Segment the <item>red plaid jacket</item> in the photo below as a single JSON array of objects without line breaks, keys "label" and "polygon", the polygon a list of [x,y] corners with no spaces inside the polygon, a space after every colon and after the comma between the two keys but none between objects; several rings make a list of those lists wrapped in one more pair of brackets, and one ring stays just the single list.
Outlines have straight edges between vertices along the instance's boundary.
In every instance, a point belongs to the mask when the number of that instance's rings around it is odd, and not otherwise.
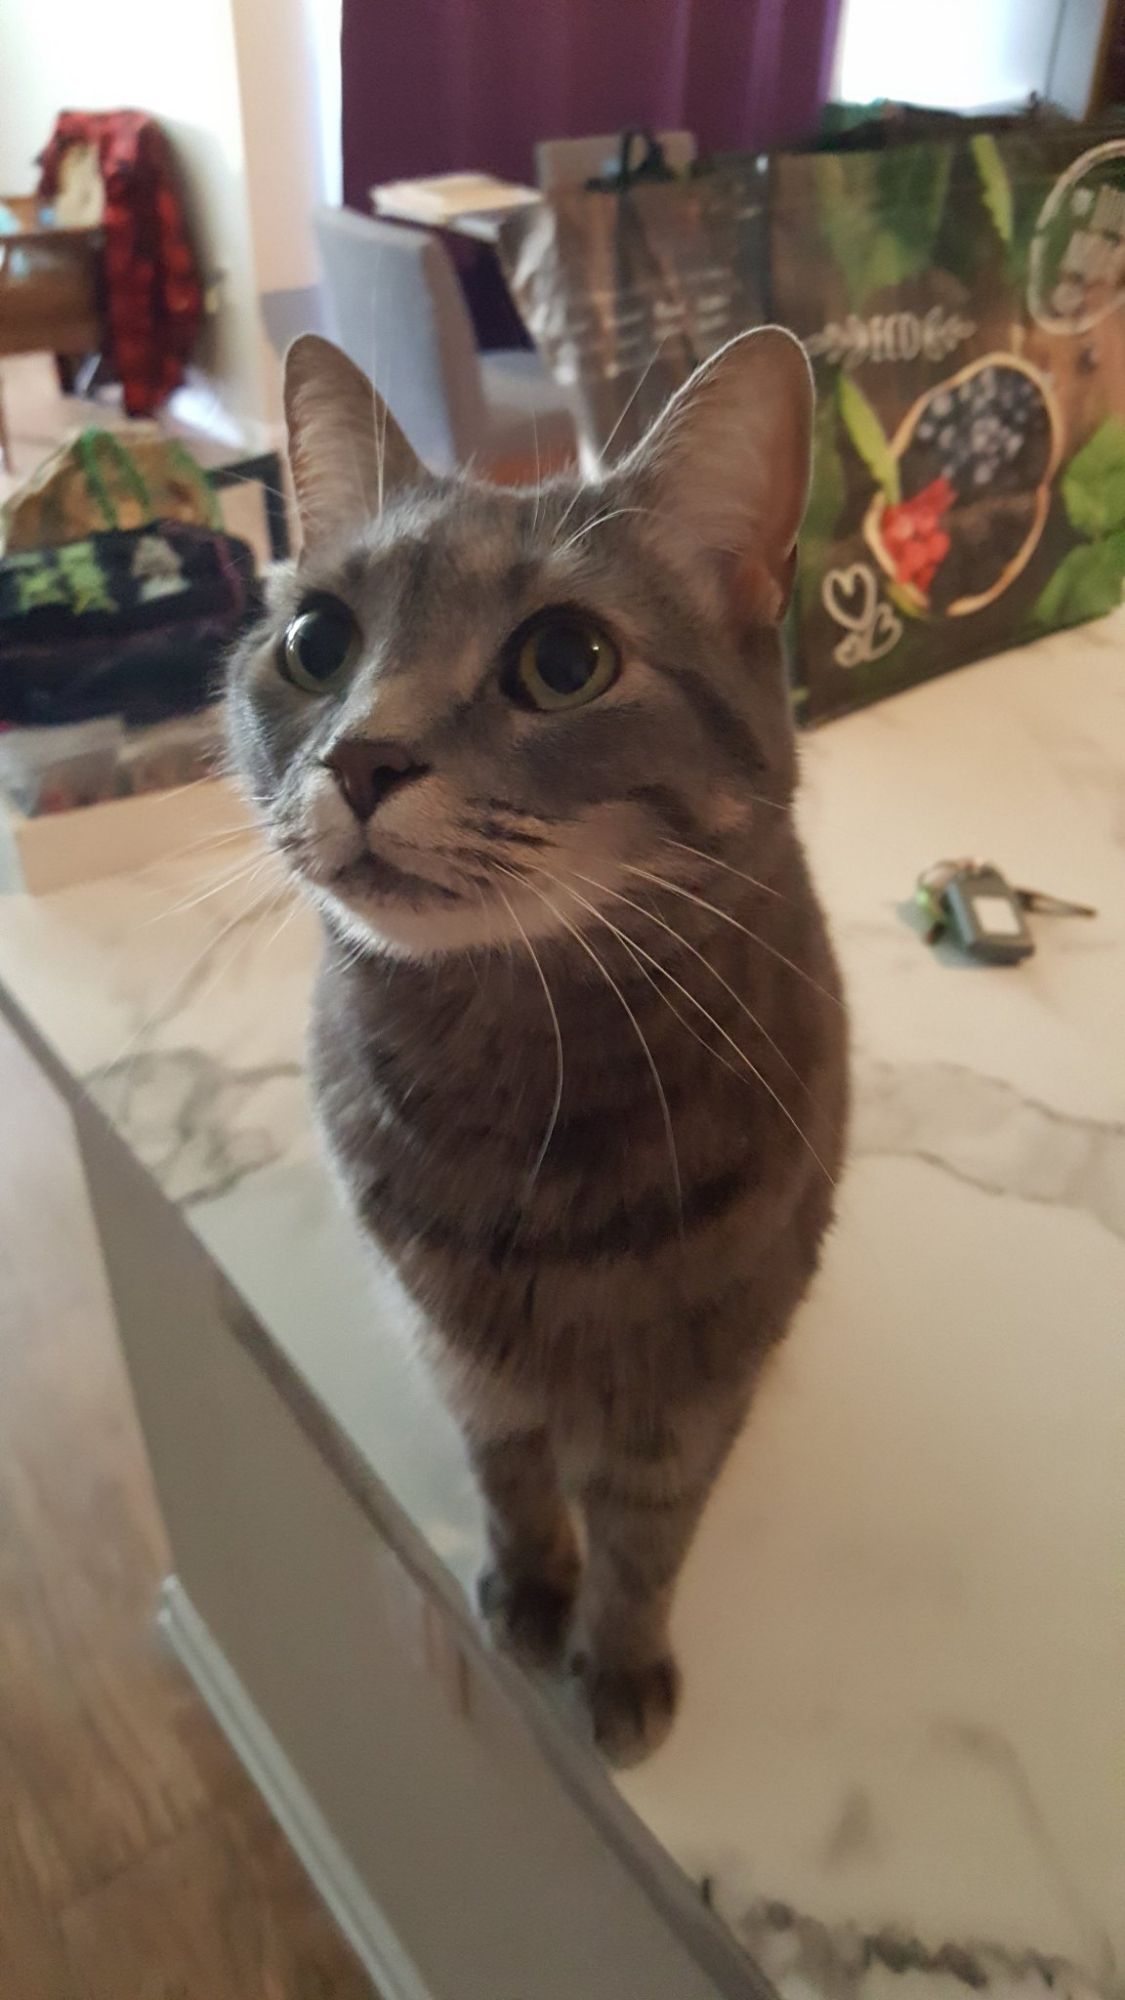
[{"label": "red plaid jacket", "polygon": [[138,416],[153,414],[180,383],[197,335],[202,311],[202,286],[176,185],[170,146],[157,122],[135,110],[95,113],[65,112],[58,117],[51,139],[40,157],[40,198],[49,202],[57,193],[61,160],[69,146],[82,142],[96,147],[105,191],[105,273],[110,350],[106,358],[122,382],[126,412]]}]

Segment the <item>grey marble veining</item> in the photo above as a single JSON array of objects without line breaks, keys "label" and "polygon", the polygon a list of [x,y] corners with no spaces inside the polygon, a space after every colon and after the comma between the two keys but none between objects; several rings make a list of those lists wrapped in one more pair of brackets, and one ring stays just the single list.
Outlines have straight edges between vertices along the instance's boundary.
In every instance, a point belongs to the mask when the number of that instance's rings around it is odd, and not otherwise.
[{"label": "grey marble veining", "polygon": [[1125,1120],[1080,1116],[1041,1102],[1007,1082],[952,1063],[891,1063],[860,1055],[856,1063],[856,1107],[852,1144],[853,1157],[912,1158],[932,1165],[982,1191],[1084,1213],[1120,1238],[1125,1238]]},{"label": "grey marble veining", "polygon": [[[144,1049],[90,1073],[86,1079],[96,1100],[127,1135],[132,1149],[158,1180],[172,1201],[185,1205],[229,1195],[249,1175],[284,1158],[286,1116],[303,1072],[297,1061],[242,1067],[229,1066],[202,1048]],[[277,1098],[282,1117],[271,1116],[270,1096]]]},{"label": "grey marble veining", "polygon": [[887,1973],[900,1984],[908,1975],[916,1990],[938,1997],[986,1991],[1000,2000],[1091,2000],[1117,1991],[1114,1981],[1102,1985],[1066,1959],[1031,1950],[1015,1951],[984,1941],[927,1943],[909,1931],[890,1928],[868,1933],[849,1923],[830,1926],[795,1911],[783,1903],[760,1902],[741,1914],[736,1929],[751,1955],[782,1992],[806,1991],[828,1996],[830,2000],[856,2000]]}]

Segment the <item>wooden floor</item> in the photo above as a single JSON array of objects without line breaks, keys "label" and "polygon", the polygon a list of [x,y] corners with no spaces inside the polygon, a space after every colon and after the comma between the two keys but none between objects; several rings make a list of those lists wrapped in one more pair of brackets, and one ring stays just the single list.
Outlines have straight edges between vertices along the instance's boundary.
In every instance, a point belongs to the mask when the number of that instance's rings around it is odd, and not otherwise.
[{"label": "wooden floor", "polygon": [[371,2000],[372,1990],[183,1673],[161,1648],[151,1622],[157,1586],[169,1563],[111,1320],[96,1244],[65,1112],[0,1022],[0,2000]]}]

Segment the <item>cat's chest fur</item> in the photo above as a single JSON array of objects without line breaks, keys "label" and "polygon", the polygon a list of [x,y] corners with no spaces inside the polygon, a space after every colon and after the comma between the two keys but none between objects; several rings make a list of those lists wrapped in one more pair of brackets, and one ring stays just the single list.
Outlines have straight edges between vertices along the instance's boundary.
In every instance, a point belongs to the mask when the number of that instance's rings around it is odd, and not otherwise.
[{"label": "cat's chest fur", "polygon": [[808,1266],[807,1243],[822,1228],[844,1123],[844,1044],[832,961],[815,903],[787,898],[756,916],[762,946],[721,926],[699,959],[670,947],[656,972],[598,943],[608,977],[578,955],[544,957],[547,987],[529,956],[498,954],[480,963],[412,966],[377,960],[353,965],[330,947],[319,984],[311,1042],[319,1113],[356,1213],[423,1305],[439,1336],[499,1365],[513,1352],[525,1374],[537,1355],[549,1374],[563,1350],[575,1376],[627,1329],[633,1351],[743,1288],[790,1237],[792,1255],[769,1281],[790,1309],[798,1266]]}]

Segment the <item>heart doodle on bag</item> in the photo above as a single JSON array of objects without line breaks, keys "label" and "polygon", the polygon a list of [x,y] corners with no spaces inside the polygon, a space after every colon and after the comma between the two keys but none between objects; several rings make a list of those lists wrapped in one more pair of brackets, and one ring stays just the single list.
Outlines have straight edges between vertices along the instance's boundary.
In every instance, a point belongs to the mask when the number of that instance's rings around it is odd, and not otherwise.
[{"label": "heart doodle on bag", "polygon": [[872,663],[890,652],[902,637],[903,623],[892,607],[880,598],[874,571],[869,564],[855,563],[846,568],[829,571],[822,581],[822,598],[825,608],[836,623],[845,629],[845,636],[834,649],[833,657],[839,666],[846,668]]},{"label": "heart doodle on bag", "polygon": [[848,568],[829,571],[823,579],[822,596],[825,607],[836,622],[849,629],[862,630],[870,625],[874,611],[877,589],[873,571],[869,565],[857,561]]}]

